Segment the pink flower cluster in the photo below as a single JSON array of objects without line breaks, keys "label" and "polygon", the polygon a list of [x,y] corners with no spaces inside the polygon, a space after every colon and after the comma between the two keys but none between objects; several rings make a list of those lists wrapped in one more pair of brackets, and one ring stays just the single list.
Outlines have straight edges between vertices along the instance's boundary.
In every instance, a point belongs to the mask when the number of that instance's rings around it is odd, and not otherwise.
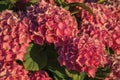
[{"label": "pink flower cluster", "polygon": [[120,0],[106,0],[106,2],[104,4],[110,7],[116,7],[119,11],[120,9]]},{"label": "pink flower cluster", "polygon": [[[1,80],[17,80],[15,79],[22,80],[24,79],[29,80],[51,80],[46,72],[43,71],[32,73],[24,70],[22,66],[17,65],[15,62],[16,59],[23,60],[24,56],[26,52],[26,48],[28,47],[30,42],[33,41],[38,44],[43,45],[45,41],[49,44],[54,43],[56,49],[58,49],[58,60],[60,64],[60,65],[65,66],[69,70],[75,70],[79,72],[86,72],[90,77],[94,77],[98,67],[102,66],[103,67],[107,62],[105,50],[105,46],[110,47],[118,54],[120,54],[120,11],[118,11],[115,7],[111,7],[99,4],[91,3],[92,4],[88,3],[86,4],[93,10],[94,14],[94,16],[89,14],[86,10],[82,10],[82,14],[77,14],[81,16],[82,20],[82,24],[78,25],[74,16],[71,16],[70,12],[64,9],[48,3],[43,0],[33,5],[32,4],[29,8],[28,6],[26,13],[19,12],[18,14],[8,10],[4,11],[0,14],[0,68],[1,66],[0,71],[0,76]],[[28,77],[27,74],[31,74]],[[73,0],[69,0],[67,1],[71,1]],[[79,25],[79,30],[78,28]]]},{"label": "pink flower cluster", "polygon": [[[111,47],[115,52],[115,53],[120,54],[120,18],[118,14],[120,13],[120,12],[116,11],[111,11],[114,10],[118,10],[113,8],[112,6],[111,8],[104,5],[94,3],[88,4],[90,3],[86,3],[93,11],[94,12],[94,16],[90,14],[90,13],[84,10],[82,12],[82,17],[81,14],[77,14],[81,16],[82,20],[81,24],[79,24],[79,38],[75,38],[77,37],[68,40],[65,42],[63,42],[62,47],[61,45],[58,49],[58,53],[59,55],[58,60],[60,63],[62,65],[67,67],[67,69],[72,70],[76,70],[81,72],[82,71],[88,73],[89,76],[94,77],[95,77],[95,72],[96,72],[98,67],[101,66],[102,66],[107,63],[105,49],[106,45],[107,47]],[[56,45],[57,47],[57,44]]]},{"label": "pink flower cluster", "polygon": [[93,4],[88,4],[89,7],[93,10],[94,14],[94,16],[90,15],[88,12],[84,11],[82,13],[82,25],[80,25],[80,32],[89,34],[89,36],[95,39],[97,39],[101,41],[105,46],[108,46],[114,49],[118,55],[119,53],[120,55],[119,49],[120,51],[120,34],[119,36],[120,32],[120,18],[118,14],[120,13],[120,12],[115,11],[115,9],[111,7],[111,8],[107,6],[99,4],[97,4],[91,3]]},{"label": "pink flower cluster", "polygon": [[20,19],[17,14],[11,11],[7,10],[5,11],[3,11],[0,15],[0,44],[1,42],[0,46],[0,50],[2,53],[2,57],[3,57],[5,61],[14,61],[12,60],[18,59],[23,60],[24,56],[25,52],[26,54],[26,49],[29,45],[29,42],[31,42],[31,35],[29,33],[28,26],[26,22],[28,22],[27,19],[27,18]]},{"label": "pink flower cluster", "polygon": [[[31,39],[32,34],[29,32],[29,28],[28,24],[30,24],[30,22],[27,17],[26,17],[22,14],[18,13],[18,14],[13,12],[9,10],[6,10],[0,13],[0,80],[31,80],[27,74],[29,73],[28,71],[24,70],[23,66],[21,66],[17,64],[16,65],[16,60],[21,60],[23,61],[26,51],[27,47],[28,47],[30,42],[31,42],[32,38]],[[45,77],[42,77],[42,76],[38,79],[35,80],[51,80],[47,75],[42,72],[41,75],[45,75]]]},{"label": "pink flower cluster", "polygon": [[45,40],[46,41],[49,43],[54,43],[54,44],[58,43],[62,41],[64,41],[72,37],[77,35],[78,30],[77,27],[77,23],[75,19],[75,17],[71,16],[70,12],[65,10],[66,9],[60,8],[59,7],[46,3],[45,1],[41,1],[43,2],[40,2],[34,5],[30,6],[27,10],[27,15],[33,24],[29,26],[31,27],[30,28],[33,34],[34,34],[33,38],[35,42],[35,43],[39,44],[43,44]]},{"label": "pink flower cluster", "polygon": [[8,62],[4,62],[2,65],[2,68],[1,65],[0,66],[1,67],[0,70],[0,80],[28,80],[28,74],[27,76],[28,72],[29,71],[27,71],[22,68],[24,67],[17,64],[16,63],[15,61],[6,61]]},{"label": "pink flower cluster", "polygon": [[84,72],[88,73],[89,76],[94,77],[95,77],[95,72],[96,72],[98,67],[101,66],[103,67],[105,63],[106,64],[107,63],[106,58],[105,51],[105,47],[106,46],[102,45],[102,43],[97,40],[94,40],[87,35],[84,34],[84,35],[77,37],[74,38],[69,40],[64,43],[66,45],[62,45],[59,49],[58,52],[59,56],[58,59],[61,65],[63,65],[67,67],[67,69],[71,70],[75,70],[81,72],[83,71]]},{"label": "pink flower cluster", "polygon": [[11,61],[4,63],[2,68],[0,70],[0,80],[52,80],[52,77],[51,79],[45,71],[32,72],[24,70],[23,66],[16,64],[15,60],[13,63],[13,61],[9,62]]},{"label": "pink flower cluster", "polygon": [[110,55],[109,57],[108,55],[108,66],[110,66],[111,72],[109,76],[110,77],[108,77],[104,80],[119,80],[120,78],[120,56],[116,55],[118,56],[114,55]]}]

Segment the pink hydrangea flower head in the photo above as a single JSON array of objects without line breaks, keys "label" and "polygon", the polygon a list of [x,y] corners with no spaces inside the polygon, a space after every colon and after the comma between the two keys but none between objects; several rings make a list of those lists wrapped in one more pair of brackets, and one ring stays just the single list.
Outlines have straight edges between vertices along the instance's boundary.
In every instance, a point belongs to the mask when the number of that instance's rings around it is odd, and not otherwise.
[{"label": "pink hydrangea flower head", "polygon": [[44,43],[45,39],[48,43],[57,43],[61,41],[66,41],[64,40],[68,39],[73,36],[76,36],[78,31],[77,27],[77,23],[74,17],[72,16],[71,16],[70,12],[66,11],[65,9],[61,8],[58,7],[48,3],[44,1],[40,2],[34,5],[29,7],[27,10],[27,14],[33,24],[32,26],[31,24],[31,28],[30,26],[32,32],[33,32],[35,38],[39,38],[39,42],[38,39],[34,39],[35,42],[39,44],[40,44]]},{"label": "pink hydrangea flower head", "polygon": [[[0,79],[4,78],[6,78],[2,80],[17,80],[15,79],[22,80],[27,78],[22,78],[22,75],[24,75],[24,72],[27,72],[23,70],[23,68],[18,66],[15,62],[16,59],[23,60],[24,56],[25,56],[27,47],[28,47],[30,42],[31,42],[31,34],[29,33],[29,29],[27,23],[28,22],[30,21],[25,17],[23,18],[19,17],[19,15],[18,14],[13,12],[9,10],[6,10],[0,13],[0,43],[1,41],[0,48],[0,68],[1,66],[0,71],[2,78],[1,76]],[[18,74],[20,75],[17,75]]]},{"label": "pink hydrangea flower head", "polygon": [[104,5],[94,3],[88,4],[90,3],[86,4],[91,8],[94,14],[94,16],[90,15],[89,13],[84,10],[82,12],[82,24],[80,26],[80,34],[86,33],[91,37],[95,39],[98,39],[100,41],[106,46],[113,48],[117,53],[118,54],[120,53],[118,53],[120,49],[120,42],[119,44],[120,38],[119,40],[120,36],[120,25],[119,27],[120,23],[119,10],[118,11],[115,7],[111,7]]},{"label": "pink hydrangea flower head", "polygon": [[110,7],[116,7],[119,11],[120,9],[120,0],[106,0],[106,2],[104,4]]},{"label": "pink hydrangea flower head", "polygon": [[28,75],[27,77],[28,71],[27,71],[22,68],[24,67],[17,64],[16,63],[15,61],[8,61],[4,63],[3,66],[2,68],[1,66],[0,73],[1,73],[0,76],[0,80],[28,80]]},{"label": "pink hydrangea flower head", "polygon": [[42,71],[31,75],[29,76],[27,75],[31,72],[24,70],[24,69],[23,65],[18,65],[16,62],[17,58],[19,60],[23,60],[24,56],[26,52],[26,48],[28,47],[30,42],[31,42],[32,38],[30,37],[32,36],[30,32],[29,31],[29,26],[31,23],[27,17],[24,16],[22,12],[20,12],[17,14],[9,10],[7,10],[0,13],[0,43],[1,41],[0,48],[0,80],[51,80],[53,79],[49,78],[47,73],[46,72],[42,72]]},{"label": "pink hydrangea flower head", "polygon": [[82,72],[82,71],[87,73],[89,76],[94,77],[98,67],[101,66],[105,66],[103,65],[107,63],[106,59],[105,48],[103,44],[96,39],[97,40],[94,40],[87,35],[84,34],[84,35],[71,39],[65,42],[64,45],[61,46],[58,50],[58,56],[59,54],[58,60],[61,65],[66,66],[67,69],[70,70],[75,70],[81,72]]},{"label": "pink hydrangea flower head", "polygon": [[48,74],[46,74],[48,73],[44,71],[40,71],[34,72],[26,71],[22,65],[15,64],[17,63],[14,61],[8,61],[10,62],[5,62],[3,66],[0,70],[0,74],[1,72],[0,76],[0,80],[52,80],[52,78],[50,78]]},{"label": "pink hydrangea flower head", "polygon": [[117,55],[120,55],[120,1],[118,0],[106,0],[108,1],[104,4],[107,5],[110,10],[111,8],[111,12],[116,15],[116,19],[113,23],[111,27],[112,30],[109,31],[113,40],[113,45],[111,46],[114,50]]},{"label": "pink hydrangea flower head", "polygon": [[[17,57],[20,53],[20,56],[22,53],[23,57],[26,52],[26,48],[30,45],[29,44],[31,41],[30,35],[29,33],[28,26],[26,22],[28,22],[25,20],[29,20],[27,18],[21,19],[17,17],[19,16],[15,13],[11,11],[7,10],[5,11],[3,11],[0,16],[0,24],[1,28],[0,26],[1,33],[1,37],[0,35],[1,39],[1,47],[0,47],[4,54],[6,54],[6,59],[8,55],[9,58],[8,58],[10,61],[10,55],[12,58],[12,55],[15,55],[16,57],[17,59]],[[22,56],[21,59],[23,59]],[[17,53],[18,55],[16,55]]]}]

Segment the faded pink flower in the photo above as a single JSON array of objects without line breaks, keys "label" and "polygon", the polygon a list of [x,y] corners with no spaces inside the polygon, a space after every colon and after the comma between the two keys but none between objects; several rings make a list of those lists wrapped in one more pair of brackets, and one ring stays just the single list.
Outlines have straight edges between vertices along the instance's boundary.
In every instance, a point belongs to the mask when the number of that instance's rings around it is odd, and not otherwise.
[{"label": "faded pink flower", "polygon": [[120,48],[120,42],[119,44],[120,38],[120,21],[119,12],[120,14],[119,9],[118,11],[115,7],[111,7],[111,9],[109,6],[94,3],[88,4],[87,5],[93,10],[94,16],[90,15],[89,13],[84,10],[82,12],[82,24],[80,26],[80,34],[86,33],[91,37],[95,39],[97,39],[102,42],[105,46],[108,46],[112,48],[116,51],[117,54],[120,54],[119,52]]},{"label": "faded pink flower", "polygon": [[85,35],[82,35],[78,37],[71,39],[67,40],[69,41],[64,42],[64,46],[63,44],[62,46],[58,48],[58,55],[59,55],[58,59],[59,63],[63,66],[67,66],[65,67],[69,70],[75,70],[81,72],[82,72],[82,71],[87,73],[90,77],[95,77],[95,73],[96,73],[98,67],[103,66],[107,63],[106,58],[105,50],[105,46],[100,42],[96,39],[93,39],[88,36],[89,35],[83,34]]},{"label": "faded pink flower", "polygon": [[120,0],[106,0],[104,4],[110,7],[114,7],[118,9],[119,11],[120,9]]},{"label": "faded pink flower", "polygon": [[70,38],[74,36],[76,36],[76,35],[78,31],[77,27],[77,23],[74,17],[72,16],[71,16],[70,12],[65,10],[66,9],[60,8],[58,7],[45,2],[46,1],[41,1],[43,2],[40,2],[34,5],[30,6],[27,10],[27,15],[33,24],[31,25],[30,26],[31,31],[34,35],[34,42],[39,44],[43,44],[45,40],[46,41],[49,43],[53,43],[55,44],[60,42],[61,41],[65,41],[65,40]]},{"label": "faded pink flower", "polygon": [[1,57],[0,62],[0,80],[22,80],[26,79],[26,75],[25,77],[26,71],[23,70],[23,67],[20,66],[15,63],[16,59],[23,60],[24,56],[25,56],[26,50],[29,45],[29,44],[31,41],[31,34],[29,33],[29,29],[27,23],[28,22],[30,21],[25,17],[23,18],[19,17],[19,15],[9,10],[6,10],[0,13],[0,59]]},{"label": "faded pink flower", "polygon": [[9,61],[11,62],[6,62],[4,63],[2,68],[0,70],[0,74],[1,72],[0,76],[0,80],[52,80],[52,78],[50,78],[48,74],[46,73],[48,72],[42,71],[32,72],[24,70],[23,66],[21,65],[16,64],[16,62],[14,61]]},{"label": "faded pink flower", "polygon": [[3,66],[0,70],[0,74],[1,72],[0,76],[0,80],[28,80],[28,74],[27,76],[28,72],[29,71],[27,71],[22,68],[24,67],[17,64],[16,63],[15,61],[6,61],[8,62],[4,62]]},{"label": "faded pink flower", "polygon": [[[15,55],[16,56],[15,58],[11,58],[11,59],[15,60],[13,59],[20,59],[20,58],[16,58],[20,56],[18,55],[21,54],[24,56],[25,52],[26,54],[26,49],[29,45],[29,44],[31,41],[31,34],[29,33],[29,29],[27,24],[28,20],[27,18],[20,19],[17,14],[12,12],[13,11],[5,10],[7,11],[3,11],[0,15],[0,24],[1,36],[0,34],[1,40],[1,45],[0,43],[1,47],[0,47],[1,49],[0,50],[4,52],[1,53],[5,53],[3,54],[9,56],[8,60],[10,60],[10,56],[11,54],[11,57]],[[21,57],[21,58],[22,61],[23,57]]]}]

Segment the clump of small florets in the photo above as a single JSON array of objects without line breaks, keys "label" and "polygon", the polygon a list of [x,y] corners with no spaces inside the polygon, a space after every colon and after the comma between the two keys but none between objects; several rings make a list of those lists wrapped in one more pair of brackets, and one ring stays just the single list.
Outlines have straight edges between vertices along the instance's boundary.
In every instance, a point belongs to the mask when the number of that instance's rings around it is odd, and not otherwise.
[{"label": "clump of small florets", "polygon": [[91,37],[95,39],[98,39],[100,41],[106,46],[113,48],[116,52],[118,54],[120,54],[120,35],[119,37],[120,31],[120,19],[119,14],[120,12],[115,10],[118,10],[114,8],[116,7],[111,7],[111,8],[108,6],[94,3],[88,4],[90,3],[86,4],[91,8],[94,14],[94,16],[89,14],[87,11],[83,10],[82,13],[82,23],[79,28],[80,28],[79,31],[80,29],[80,34],[86,33]]},{"label": "clump of small florets", "polygon": [[72,16],[71,16],[70,12],[65,10],[65,9],[57,7],[57,6],[50,4],[44,1],[40,2],[38,2],[38,3],[29,7],[28,7],[27,11],[27,15],[33,24],[30,27],[31,31],[34,35],[33,38],[35,43],[41,44],[42,45],[46,40],[49,43],[53,43],[55,44],[60,42],[61,41],[65,41],[65,40],[70,38],[74,36],[76,36],[78,28],[77,30],[77,23],[74,17]]},{"label": "clump of small florets", "polygon": [[31,33],[30,35],[28,28],[29,30],[27,23],[29,20],[25,17],[21,19],[18,14],[13,12],[14,11],[6,10],[0,13],[0,80],[17,80],[15,79],[20,80],[26,79],[26,76],[24,76],[26,73],[26,71],[22,69],[24,68],[22,67],[18,65],[17,65],[15,61],[18,59],[19,60],[23,60],[24,56],[25,56],[26,50],[29,45],[29,44],[31,41]]},{"label": "clump of small florets", "polygon": [[70,70],[75,70],[81,72],[82,72],[82,71],[87,73],[90,77],[95,77],[95,73],[96,73],[98,67],[103,66],[107,63],[106,58],[105,50],[105,46],[100,42],[96,39],[96,41],[94,38],[94,40],[87,35],[84,34],[84,35],[71,39],[67,40],[69,41],[64,42],[64,46],[63,44],[58,50],[58,56],[59,54],[58,61],[59,61],[61,65],[66,66],[67,69]]}]

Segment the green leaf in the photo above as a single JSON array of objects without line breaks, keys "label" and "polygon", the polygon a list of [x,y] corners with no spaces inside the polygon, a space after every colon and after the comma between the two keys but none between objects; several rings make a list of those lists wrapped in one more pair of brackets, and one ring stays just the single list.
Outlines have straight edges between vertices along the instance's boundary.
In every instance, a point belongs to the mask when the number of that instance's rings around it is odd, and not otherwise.
[{"label": "green leaf", "polygon": [[1,0],[0,3],[0,11],[2,11],[6,9],[12,9],[13,10],[15,6],[15,3],[19,0]]},{"label": "green leaf", "polygon": [[54,0],[55,4],[57,4],[59,7],[61,4],[61,0]]},{"label": "green leaf", "polygon": [[64,7],[68,4],[63,0],[54,0],[54,3],[58,5],[56,6],[60,6]]},{"label": "green leaf", "polygon": [[80,10],[75,8],[76,9],[73,9],[71,13],[72,15],[76,14],[80,12]]},{"label": "green leaf", "polygon": [[101,4],[105,2],[107,0],[98,0],[97,3]]},{"label": "green leaf", "polygon": [[35,71],[37,71],[43,68],[47,65],[47,57],[45,53],[44,52],[44,46],[42,46],[35,44],[31,43],[27,50],[27,54],[26,55],[23,63],[26,70]]},{"label": "green leaf", "polygon": [[10,1],[6,0],[1,0],[0,3],[0,11],[2,11],[9,8]]},{"label": "green leaf", "polygon": [[84,80],[86,74],[83,72],[70,71],[69,72],[66,68],[66,72],[68,76],[72,78],[72,80]]},{"label": "green leaf", "polygon": [[103,67],[105,68],[101,67],[100,67],[97,72],[96,74],[96,78],[99,79],[103,79],[109,76],[109,75],[111,71],[109,67]]},{"label": "green leaf", "polygon": [[78,3],[74,2],[76,3],[69,3],[68,6],[73,7],[79,6],[80,7],[84,9],[90,13],[92,15],[93,15],[93,11],[87,6],[83,3]]},{"label": "green leaf", "polygon": [[23,65],[23,62],[21,60],[17,59],[16,62],[17,64],[22,65]]},{"label": "green leaf", "polygon": [[0,1],[0,5],[6,5],[8,3],[5,1]]},{"label": "green leaf", "polygon": [[26,7],[34,4],[40,0],[30,0],[27,4],[26,2]]},{"label": "green leaf", "polygon": [[18,1],[20,0],[10,0],[11,4],[13,4],[13,5]]},{"label": "green leaf", "polygon": [[66,5],[64,8],[64,9],[69,10],[70,8],[71,7]]},{"label": "green leaf", "polygon": [[50,72],[51,71],[53,75],[55,80],[73,80],[66,74],[65,69],[65,68],[61,66],[57,66],[59,67],[50,67],[48,68]]},{"label": "green leaf", "polygon": [[62,73],[61,72],[61,71],[53,67],[50,68],[49,66],[49,70],[52,72],[54,73],[52,74],[57,75],[55,77],[57,78],[58,77],[62,79],[64,78],[64,74]]},{"label": "green leaf", "polygon": [[2,11],[8,8],[8,5],[4,5],[0,4],[0,11]]},{"label": "green leaf", "polygon": [[54,66],[55,67],[59,65],[58,61],[57,60],[57,52],[54,48],[54,45],[52,44],[50,45],[46,45],[45,53],[46,53],[48,60],[47,64],[48,62],[47,66]]},{"label": "green leaf", "polygon": [[113,49],[110,47],[106,46],[106,53],[107,55],[114,54],[115,53]]},{"label": "green leaf", "polygon": [[30,0],[30,3],[35,3],[39,0]]}]

